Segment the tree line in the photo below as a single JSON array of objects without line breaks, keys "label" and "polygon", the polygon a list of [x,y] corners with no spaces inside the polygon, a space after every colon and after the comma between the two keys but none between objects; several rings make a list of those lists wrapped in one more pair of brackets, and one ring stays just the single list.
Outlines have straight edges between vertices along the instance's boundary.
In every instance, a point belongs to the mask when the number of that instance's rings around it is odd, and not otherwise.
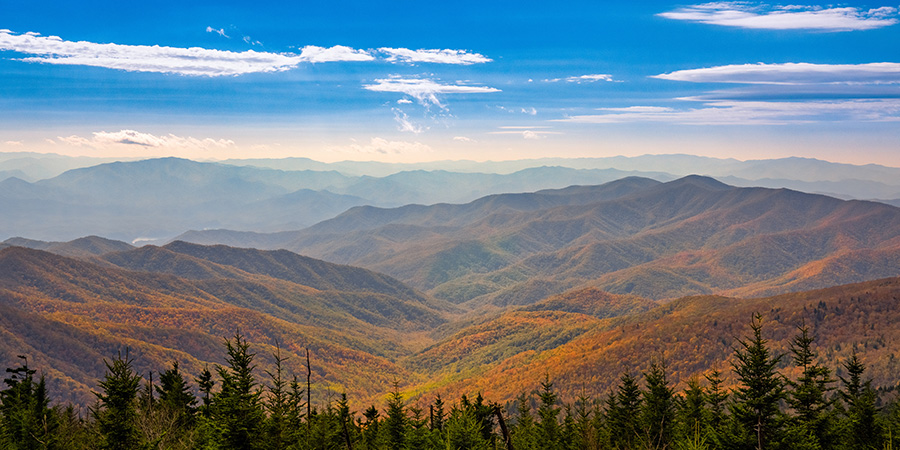
[{"label": "tree line", "polygon": [[[755,315],[750,323],[750,333],[733,345],[733,388],[724,388],[724,373],[718,370],[686,381],[686,389],[676,393],[662,361],[653,362],[642,374],[624,373],[615,388],[602,398],[577,397],[572,403],[561,403],[548,374],[535,392],[521,394],[516,401],[501,405],[476,394],[473,399],[466,395],[449,405],[438,395],[428,404],[415,405],[405,400],[396,382],[381,410],[374,405],[360,412],[352,411],[346,395],[321,405],[310,404],[309,371],[306,380],[286,374],[280,352],[276,350],[274,368],[260,376],[249,343],[238,333],[225,341],[225,365],[205,368],[193,377],[182,372],[175,361],[155,379],[137,374],[127,351],[105,362],[106,376],[99,381],[96,401],[85,415],[77,414],[73,405],[52,405],[43,376],[30,368],[24,356],[19,367],[6,369],[5,389],[0,392],[0,449],[517,449],[672,449],[676,450],[725,449],[891,449],[900,442],[900,402],[879,394],[865,377],[865,368],[855,352],[843,363],[845,377],[819,363],[809,328],[801,324],[787,354],[774,352],[763,337],[762,317]],[[785,361],[795,368],[793,379],[778,372]]]}]

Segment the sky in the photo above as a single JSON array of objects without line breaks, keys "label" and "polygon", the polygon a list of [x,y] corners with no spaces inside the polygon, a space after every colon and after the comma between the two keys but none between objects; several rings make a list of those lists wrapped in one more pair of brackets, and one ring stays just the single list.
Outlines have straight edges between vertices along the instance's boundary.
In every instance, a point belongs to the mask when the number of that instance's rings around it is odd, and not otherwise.
[{"label": "sky", "polygon": [[397,162],[577,157],[681,153],[746,160],[796,156],[859,164],[900,165],[900,5],[894,3],[634,2],[578,1],[460,1],[452,2],[294,1],[44,1],[0,0],[0,152],[35,152],[123,158],[173,156],[202,160],[302,157],[323,161],[362,160]]}]

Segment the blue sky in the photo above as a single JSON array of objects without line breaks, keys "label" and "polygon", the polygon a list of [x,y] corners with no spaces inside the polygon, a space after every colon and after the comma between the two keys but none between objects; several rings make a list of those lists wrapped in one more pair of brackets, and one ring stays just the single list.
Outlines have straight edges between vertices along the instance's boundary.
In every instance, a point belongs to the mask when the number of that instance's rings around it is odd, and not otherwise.
[{"label": "blue sky", "polygon": [[487,160],[681,153],[749,159],[801,156],[845,162],[900,166],[900,5],[887,3],[785,4],[753,2],[682,3],[666,2],[355,2],[123,2],[119,1],[31,2],[0,0],[0,152],[32,151],[95,156],[174,156],[207,159],[302,156],[325,161],[348,160],[415,161],[464,159]]}]

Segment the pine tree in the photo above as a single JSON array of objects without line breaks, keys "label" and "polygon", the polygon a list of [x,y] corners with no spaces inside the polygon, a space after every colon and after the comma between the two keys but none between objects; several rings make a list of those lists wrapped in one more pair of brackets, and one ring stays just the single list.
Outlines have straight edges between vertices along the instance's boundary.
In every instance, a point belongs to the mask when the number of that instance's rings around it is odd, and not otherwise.
[{"label": "pine tree", "polygon": [[397,449],[401,449],[406,447],[406,443],[409,424],[406,415],[406,409],[402,395],[399,391],[399,384],[395,381],[393,391],[388,395],[386,415],[383,425],[383,430],[388,448]]},{"label": "pine tree", "polygon": [[430,407],[430,421],[429,425],[431,430],[439,432],[443,430],[445,419],[444,403],[439,393]]},{"label": "pine tree", "polygon": [[841,440],[845,448],[862,449],[882,449],[883,433],[876,419],[879,411],[876,406],[877,396],[871,385],[871,380],[862,381],[862,376],[865,371],[865,366],[859,359],[854,349],[850,357],[843,365],[848,373],[848,378],[840,377],[843,387],[839,393],[844,405],[843,427],[843,436]]},{"label": "pine tree", "polygon": [[363,414],[365,421],[359,424],[363,431],[362,434],[363,448],[372,450],[381,448],[381,425],[380,414],[377,408],[373,405],[365,410]]},{"label": "pine tree", "polygon": [[540,401],[537,413],[540,420],[537,430],[537,437],[543,449],[555,449],[560,447],[560,427],[558,418],[561,408],[557,406],[557,395],[553,390],[553,383],[549,380],[549,375],[545,375],[545,379],[541,383],[541,390],[538,395]]},{"label": "pine tree", "polygon": [[648,371],[644,373],[644,377],[647,389],[643,394],[642,420],[646,436],[648,447],[652,449],[663,449],[671,446],[676,406],[673,391],[668,385],[665,365],[653,361]]},{"label": "pine tree", "polygon": [[158,396],[158,403],[163,410],[168,411],[175,415],[179,425],[184,426],[190,425],[197,410],[196,406],[197,400],[191,391],[187,380],[179,370],[179,366],[177,361],[173,361],[171,368],[160,374],[160,384],[156,388]]},{"label": "pine tree", "polygon": [[522,450],[530,450],[539,448],[536,436],[536,426],[531,411],[531,397],[523,392],[517,398],[517,408],[518,412],[515,423],[511,428],[511,438],[514,449]]},{"label": "pine tree", "polygon": [[640,417],[641,417],[642,399],[640,389],[636,378],[627,373],[622,375],[620,383],[615,391],[611,393],[607,401],[606,414],[607,434],[610,446],[626,449],[634,449],[643,433]]},{"label": "pine tree", "polygon": [[237,332],[233,341],[225,340],[227,354],[226,361],[229,367],[217,367],[217,371],[222,381],[221,391],[214,396],[212,403],[213,418],[220,430],[221,446],[226,449],[251,449],[264,447],[263,426],[265,417],[261,400],[261,392],[253,374],[255,367],[253,361],[255,354],[249,351],[249,343]]},{"label": "pine tree", "polygon": [[276,349],[273,355],[275,362],[275,372],[266,371],[271,384],[268,388],[268,395],[264,403],[265,408],[268,413],[268,417],[266,422],[267,448],[272,449],[282,449],[287,447],[291,439],[289,426],[290,400],[289,382],[284,376],[284,369],[283,365],[285,360],[281,355],[280,348],[276,341]]},{"label": "pine tree", "polygon": [[696,434],[701,433],[705,435],[709,425],[708,421],[710,416],[706,401],[707,395],[700,383],[698,377],[694,376],[687,381],[687,387],[684,391],[680,401],[677,402],[676,424],[677,424],[676,436],[682,441],[694,439]]},{"label": "pine tree", "polygon": [[782,439],[783,415],[778,404],[785,396],[782,378],[775,369],[784,355],[772,355],[762,334],[761,316],[757,313],[750,322],[752,336],[738,341],[739,346],[734,348],[735,361],[732,366],[740,385],[734,390],[734,402],[732,406],[732,415],[741,428],[740,448],[761,450],[770,448]]},{"label": "pine tree", "polygon": [[0,391],[0,445],[5,440],[7,445],[1,448],[17,449],[42,449],[57,448],[58,440],[57,430],[59,421],[56,412],[50,408],[44,376],[36,383],[33,378],[36,371],[28,368],[27,357],[19,356],[23,361],[23,365],[15,369],[6,368],[6,372],[10,374],[9,378],[4,379],[7,389]]},{"label": "pine tree", "polygon": [[793,338],[791,345],[792,360],[802,371],[796,382],[789,382],[791,389],[786,400],[793,410],[795,415],[790,422],[789,432],[790,446],[794,448],[803,447],[828,450],[837,446],[832,402],[828,397],[829,392],[833,390],[831,372],[828,368],[817,363],[815,353],[812,349],[813,337],[809,335],[809,328],[802,324],[799,328],[799,334]]},{"label": "pine tree", "polygon": [[446,448],[451,449],[487,450],[491,448],[489,442],[484,439],[482,435],[482,423],[476,416],[473,408],[468,408],[460,405],[451,409],[451,412],[445,427],[446,443]]},{"label": "pine tree", "polygon": [[132,362],[126,349],[125,356],[119,354],[111,363],[105,360],[106,374],[103,380],[99,383],[102,393],[95,393],[99,401],[99,407],[93,410],[100,434],[100,440],[99,445],[101,449],[120,450],[128,450],[142,448],[146,444],[137,427],[137,412],[136,403],[141,377],[135,373],[132,367]]}]

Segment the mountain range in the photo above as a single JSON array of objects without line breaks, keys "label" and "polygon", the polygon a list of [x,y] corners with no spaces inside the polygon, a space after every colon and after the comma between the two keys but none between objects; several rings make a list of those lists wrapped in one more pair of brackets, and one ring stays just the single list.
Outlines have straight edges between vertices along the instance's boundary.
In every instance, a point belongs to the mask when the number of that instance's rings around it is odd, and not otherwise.
[{"label": "mountain range", "polygon": [[130,242],[161,243],[188,230],[225,229],[252,232],[296,231],[335,216],[354,206],[396,207],[411,204],[466,203],[491,194],[525,192],[579,185],[596,185],[629,176],[640,176],[660,181],[670,181],[689,174],[703,174],[735,186],[785,188],[849,199],[870,199],[892,204],[900,204],[900,169],[872,165],[858,166],[797,158],[775,160],[741,161],[678,155],[652,155],[630,158],[547,159],[481,163],[465,161],[406,165],[355,162],[321,163],[300,158],[276,160],[231,160],[220,163],[198,162],[173,158],[125,162],[94,158],[69,158],[61,156],[18,153],[0,155],[0,207],[8,213],[0,217],[0,240],[16,236],[52,241],[63,241],[93,234]]},{"label": "mountain range", "polygon": [[764,315],[764,332],[773,351],[785,352],[800,323],[811,325],[822,362],[836,368],[853,350],[861,356],[876,387],[891,387],[898,369],[900,277],[763,298],[745,299],[700,295],[662,302],[631,295],[612,294],[593,287],[572,290],[528,305],[475,314],[421,294],[388,277],[361,269],[327,263],[283,251],[266,251],[176,242],[163,247],[152,246],[74,258],[17,246],[0,249],[0,362],[11,368],[18,355],[27,355],[31,366],[42,371],[54,398],[84,407],[94,400],[91,392],[105,371],[103,361],[126,351],[145,379],[177,360],[184,373],[196,373],[211,365],[224,364],[224,340],[240,332],[252,346],[260,380],[273,368],[275,349],[280,350],[290,374],[305,374],[305,351],[310,350],[314,400],[318,405],[346,391],[357,408],[376,401],[396,382],[411,402],[478,392],[500,403],[537,388],[544,375],[549,375],[564,400],[605,394],[623,372],[640,373],[653,361],[665,361],[678,390],[690,378],[717,367],[724,372],[727,386],[735,382],[727,370],[735,340],[748,334],[750,317],[756,312]]},{"label": "mountain range", "polygon": [[470,307],[530,303],[577,287],[594,286],[613,293],[634,294],[659,300],[690,295],[719,294],[747,297],[799,291],[898,275],[900,264],[900,209],[882,203],[843,200],[784,189],[736,188],[705,177],[691,176],[665,183],[632,177],[601,185],[486,197],[464,205],[405,206],[398,208],[355,207],[338,216],[300,231],[271,234],[228,233],[223,231],[186,233],[180,239],[204,244],[219,243],[238,246],[285,249],[339,263],[355,265],[386,273],[438,298]]}]

